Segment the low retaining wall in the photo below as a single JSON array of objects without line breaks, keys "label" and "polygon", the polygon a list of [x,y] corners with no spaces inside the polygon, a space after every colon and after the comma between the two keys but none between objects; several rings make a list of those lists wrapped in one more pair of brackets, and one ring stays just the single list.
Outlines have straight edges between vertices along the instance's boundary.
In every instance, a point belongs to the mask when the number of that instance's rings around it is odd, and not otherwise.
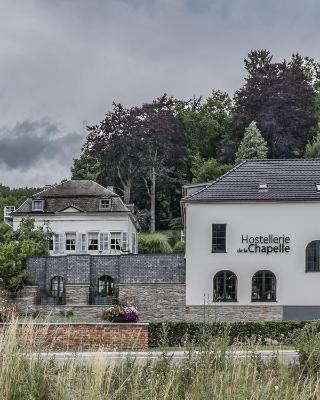
[{"label": "low retaining wall", "polygon": [[[127,351],[132,350],[144,350],[148,348],[148,324],[136,323],[137,324],[117,323],[112,323],[108,324],[104,323],[96,324],[98,323],[19,323],[17,327],[18,331],[17,338],[27,336],[30,344],[33,343],[37,347],[55,351],[64,350],[123,350]],[[0,324],[0,330],[12,327],[12,324]]]}]

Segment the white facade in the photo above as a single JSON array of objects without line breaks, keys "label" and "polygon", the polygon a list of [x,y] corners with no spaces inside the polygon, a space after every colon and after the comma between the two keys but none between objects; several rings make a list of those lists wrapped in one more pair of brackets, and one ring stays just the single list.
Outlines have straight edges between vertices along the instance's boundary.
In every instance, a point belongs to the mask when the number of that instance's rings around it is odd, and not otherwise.
[{"label": "white facade", "polygon": [[[318,216],[320,215],[320,201],[284,201],[280,202],[274,201],[264,202],[260,200],[255,202],[223,202],[187,201],[184,205],[186,240],[186,305],[204,305],[204,300],[214,305],[213,286],[213,279],[216,273],[223,270],[233,271],[237,278],[236,302],[219,302],[220,306],[229,305],[266,305],[269,301],[257,302],[252,300],[252,277],[258,270],[265,270],[272,271],[276,278],[276,301],[268,304],[295,306],[320,306],[320,272],[306,272],[306,245],[315,240],[320,240],[320,225]],[[258,252],[239,252],[238,249],[248,249],[246,235],[250,237],[266,237],[266,242],[269,236],[286,238],[285,246],[290,247],[284,252],[279,252],[278,244],[273,244],[278,252],[273,251],[269,254]],[[220,253],[212,253],[212,224],[226,224],[226,252]],[[241,242],[244,235],[245,243]],[[283,246],[280,250],[285,251]]]},{"label": "white facade", "polygon": [[25,201],[16,211],[11,214],[13,229],[17,230],[23,218],[30,217],[34,219],[36,227],[43,227],[46,232],[52,233],[49,245],[50,255],[83,254],[136,254],[138,250],[137,241],[137,228],[138,224],[134,216],[132,205],[125,205],[120,197],[110,188],[105,188],[94,181],[86,180],[69,180],[54,186],[48,186],[43,190]]},{"label": "white facade", "polygon": [[[91,254],[106,254],[137,253],[137,230],[128,214],[120,213],[114,213],[110,214],[102,213],[82,213],[71,207],[61,212],[58,212],[53,215],[49,215],[29,214],[35,221],[35,227],[41,227],[54,233],[53,239],[51,245],[50,255],[58,255],[86,253]],[[13,216],[13,230],[18,228],[23,216]]]}]

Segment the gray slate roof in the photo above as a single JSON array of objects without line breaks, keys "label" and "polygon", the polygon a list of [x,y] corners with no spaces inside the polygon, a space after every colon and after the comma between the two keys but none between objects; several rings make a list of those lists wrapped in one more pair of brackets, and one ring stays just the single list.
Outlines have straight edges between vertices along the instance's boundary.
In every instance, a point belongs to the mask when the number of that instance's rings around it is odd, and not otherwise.
[{"label": "gray slate roof", "polygon": [[23,214],[32,212],[32,199],[43,199],[45,202],[43,213],[53,213],[62,211],[69,207],[75,207],[81,212],[99,212],[99,200],[102,198],[111,198],[111,211],[100,211],[103,212],[125,212],[129,213],[130,211],[126,206],[118,195],[112,191],[90,180],[70,180],[46,189],[34,195],[28,199],[16,210],[14,214]]},{"label": "gray slate roof", "polygon": [[67,197],[76,197],[80,196],[89,197],[107,197],[118,196],[117,194],[110,190],[93,181],[89,180],[69,180],[59,184],[49,187],[40,192],[37,193],[32,196],[34,198],[47,198],[54,197],[52,198]]},{"label": "gray slate roof", "polygon": [[[220,201],[253,201],[257,200],[266,201],[280,200],[295,201],[301,201],[305,200],[316,201],[320,201],[320,193],[316,189],[316,184],[320,184],[320,159],[304,160],[306,159],[294,159],[290,160],[248,160],[239,165],[206,187],[191,195],[183,199],[184,202],[199,201],[209,202]],[[259,184],[267,184],[267,190],[259,189]]]}]

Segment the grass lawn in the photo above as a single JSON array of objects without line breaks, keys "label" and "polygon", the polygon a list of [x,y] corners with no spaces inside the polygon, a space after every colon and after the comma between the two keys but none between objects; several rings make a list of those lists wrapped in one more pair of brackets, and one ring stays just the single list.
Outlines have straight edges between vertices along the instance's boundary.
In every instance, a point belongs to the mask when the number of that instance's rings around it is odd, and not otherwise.
[{"label": "grass lawn", "polygon": [[[17,327],[13,323],[7,330],[0,333],[0,399],[25,400],[49,400],[53,399],[66,400],[74,399],[89,400],[151,400],[155,399],[164,400],[209,400],[245,400],[249,399],[264,400],[281,400],[320,399],[320,337],[312,332],[312,336],[302,336],[299,349],[306,357],[300,365],[285,365],[275,358],[263,362],[260,356],[252,353],[248,359],[235,360],[228,354],[228,350],[238,348],[228,345],[227,337],[220,337],[205,343],[202,347],[188,348],[191,357],[178,364],[172,363],[168,357],[162,357],[159,361],[141,364],[128,359],[121,365],[106,365],[97,353],[96,359],[91,364],[84,364],[74,359],[62,365],[36,357],[31,354],[42,349],[35,347],[32,329],[27,329],[18,335]],[[285,346],[258,346],[258,348],[279,349]],[[193,351],[202,350],[201,356],[193,357]],[[308,362],[312,356],[312,363]]]}]

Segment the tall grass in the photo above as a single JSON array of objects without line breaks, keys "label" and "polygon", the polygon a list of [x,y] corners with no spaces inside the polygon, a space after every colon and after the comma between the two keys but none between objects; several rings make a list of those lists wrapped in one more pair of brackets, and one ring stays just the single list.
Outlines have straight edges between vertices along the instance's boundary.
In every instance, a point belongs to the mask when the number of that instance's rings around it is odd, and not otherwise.
[{"label": "tall grass", "polygon": [[145,233],[140,235],[139,236],[139,253],[152,253],[165,254],[169,254],[173,252],[172,248],[170,244],[167,236],[161,233],[157,233],[149,234]]},{"label": "tall grass", "polygon": [[20,400],[49,400],[53,399],[66,400],[74,399],[89,400],[125,400],[132,399],[151,400],[156,399],[177,400],[181,399],[198,400],[206,400],[210,399],[225,400],[232,399],[236,400],[253,399],[261,400],[286,399],[290,400],[305,399],[320,399],[320,387],[317,373],[306,374],[304,369],[298,366],[282,364],[275,358],[268,362],[262,362],[261,358],[254,353],[250,354],[246,360],[234,360],[228,351],[228,333],[209,342],[205,337],[201,346],[202,354],[195,352],[192,345],[188,345],[186,360],[178,364],[173,362],[168,354],[163,354],[159,361],[140,364],[129,358],[121,365],[106,365],[98,351],[92,363],[82,363],[75,358],[62,364],[42,359],[38,353],[40,349],[35,344],[35,334],[31,325],[21,329],[15,323],[0,333],[0,399]]}]

